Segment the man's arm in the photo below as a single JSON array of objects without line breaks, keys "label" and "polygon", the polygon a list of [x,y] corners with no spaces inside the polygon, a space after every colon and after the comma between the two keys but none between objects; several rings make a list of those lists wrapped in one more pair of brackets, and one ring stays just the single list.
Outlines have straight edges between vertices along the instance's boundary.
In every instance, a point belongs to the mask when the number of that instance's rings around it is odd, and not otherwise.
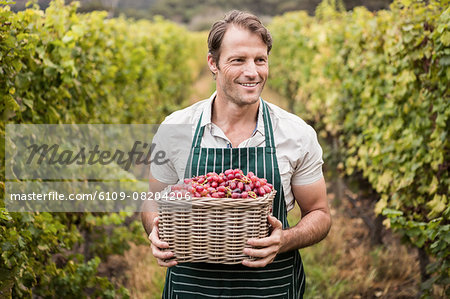
[{"label": "man's arm", "polygon": [[[157,210],[156,203],[150,200],[146,200],[148,201],[145,201],[142,207],[141,218],[144,228],[148,236],[151,233],[154,219],[158,215]],[[150,172],[149,179],[149,191],[155,193],[155,192],[159,192],[161,191],[169,185],[160,182],[153,177],[151,173]]]},{"label": "man's arm", "polygon": [[270,237],[259,239],[249,239],[248,244],[254,247],[262,247],[259,249],[252,249],[248,248],[244,249],[244,254],[255,257],[260,257],[261,259],[255,261],[245,260],[243,264],[250,267],[263,267],[272,262],[277,254],[310,246],[322,240],[327,235],[331,225],[331,218],[326,195],[326,185],[323,177],[318,181],[308,185],[296,186],[292,186],[292,190],[295,198],[300,207],[302,214],[301,220],[294,226],[283,231],[281,221],[270,215],[268,219],[273,229]]},{"label": "man's arm", "polygon": [[[155,258],[160,266],[169,267],[176,265],[177,263],[176,261],[172,261],[166,262],[165,260],[173,257],[173,252],[169,251],[162,251],[161,249],[169,248],[169,244],[160,240],[159,237],[159,232],[158,225],[159,223],[158,214],[156,211],[156,204],[150,200],[146,200],[142,208],[141,218],[144,228],[148,234],[151,245],[152,253]],[[149,186],[149,191],[154,192],[159,192],[169,185],[157,181],[150,173]]]},{"label": "man's arm", "polygon": [[279,252],[285,252],[310,246],[320,241],[325,238],[329,231],[331,226],[331,217],[326,194],[326,185],[323,177],[318,181],[311,184],[300,186],[292,186],[292,190],[295,198],[301,210],[302,217],[298,224],[288,229],[283,231],[283,243]]}]

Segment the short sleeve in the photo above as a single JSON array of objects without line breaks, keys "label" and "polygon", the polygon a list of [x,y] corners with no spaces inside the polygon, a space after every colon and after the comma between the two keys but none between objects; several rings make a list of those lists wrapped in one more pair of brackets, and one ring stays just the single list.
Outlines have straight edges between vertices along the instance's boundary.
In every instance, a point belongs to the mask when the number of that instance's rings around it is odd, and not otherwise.
[{"label": "short sleeve", "polygon": [[313,183],[319,180],[323,176],[322,169],[323,161],[322,156],[323,152],[321,147],[318,141],[317,134],[311,126],[306,126],[306,133],[303,137],[301,141],[302,154],[299,160],[295,163],[294,172],[291,181],[292,185],[305,185]]},{"label": "short sleeve", "polygon": [[[153,138],[152,143],[153,148],[152,153],[152,161],[150,164],[150,170],[153,177],[157,180],[163,183],[170,184],[176,184],[178,181],[178,175],[174,163],[170,150],[171,148],[170,144],[171,140],[167,136],[164,125],[161,125]],[[156,154],[161,158],[156,159]]]}]

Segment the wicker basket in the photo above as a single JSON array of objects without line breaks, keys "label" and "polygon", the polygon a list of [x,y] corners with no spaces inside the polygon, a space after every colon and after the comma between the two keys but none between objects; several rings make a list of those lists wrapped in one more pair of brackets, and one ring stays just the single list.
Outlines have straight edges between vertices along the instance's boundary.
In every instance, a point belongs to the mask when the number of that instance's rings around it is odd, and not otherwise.
[{"label": "wicker basket", "polygon": [[188,201],[184,200],[164,200],[158,201],[159,217],[159,238],[169,243],[169,250],[173,251],[178,262],[202,262],[228,264],[237,264],[250,257],[243,254],[243,249],[250,246],[246,243],[249,238],[262,238],[268,236],[269,230],[269,225],[267,221],[267,216],[270,212],[276,191],[275,190],[263,197],[239,199],[223,198],[192,198]]}]

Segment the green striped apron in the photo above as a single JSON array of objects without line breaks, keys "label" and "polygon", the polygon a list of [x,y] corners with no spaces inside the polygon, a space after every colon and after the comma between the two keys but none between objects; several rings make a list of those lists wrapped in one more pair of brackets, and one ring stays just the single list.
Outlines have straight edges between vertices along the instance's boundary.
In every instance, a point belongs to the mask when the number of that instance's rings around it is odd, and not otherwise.
[{"label": "green striped apron", "polygon": [[[290,252],[279,254],[272,263],[262,268],[250,268],[240,264],[230,265],[207,263],[182,263],[167,269],[166,280],[162,298],[298,298],[302,298],[305,287],[305,277],[302,262],[298,249]],[[201,148],[200,146],[205,128],[200,126],[202,116],[198,122],[191,147],[191,151],[186,168],[185,177],[197,176],[211,172],[219,173],[231,168],[240,168],[245,173],[252,171],[259,177],[265,178],[273,185],[277,192],[273,202],[272,214],[283,223],[283,228],[288,228],[287,214],[283,190],[277,161],[271,120],[266,102],[260,100],[263,107],[263,114],[265,134],[265,147],[233,148]]]}]

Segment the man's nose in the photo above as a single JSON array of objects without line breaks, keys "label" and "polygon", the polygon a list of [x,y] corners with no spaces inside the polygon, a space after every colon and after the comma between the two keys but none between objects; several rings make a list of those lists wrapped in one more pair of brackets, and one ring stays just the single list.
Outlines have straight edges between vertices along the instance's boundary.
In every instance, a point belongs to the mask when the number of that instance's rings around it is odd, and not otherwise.
[{"label": "man's nose", "polygon": [[245,67],[244,71],[244,75],[250,77],[254,77],[258,75],[256,63],[252,61],[248,62],[243,66]]}]

